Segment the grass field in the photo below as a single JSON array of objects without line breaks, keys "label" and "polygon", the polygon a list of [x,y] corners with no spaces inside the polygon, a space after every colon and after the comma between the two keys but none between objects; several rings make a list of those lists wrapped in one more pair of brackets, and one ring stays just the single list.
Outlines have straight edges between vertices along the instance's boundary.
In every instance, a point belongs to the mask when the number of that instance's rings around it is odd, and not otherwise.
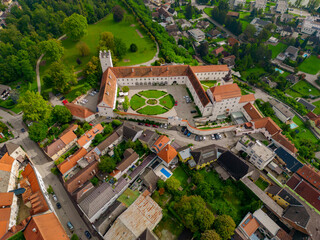
[{"label": "grass field", "polygon": [[117,200],[120,202],[122,202],[127,207],[128,207],[137,199],[140,194],[139,191],[132,191],[131,189],[127,188],[119,197]]},{"label": "grass field", "polygon": [[139,94],[147,98],[161,98],[159,97],[166,95],[164,94],[168,94],[164,91],[154,90],[146,90],[148,91],[143,91],[139,92]]},{"label": "grass field", "polygon": [[255,183],[260,189],[264,191],[269,185],[268,182],[264,181],[263,179],[259,178]]},{"label": "grass field", "polygon": [[162,114],[168,111],[164,108],[160,106],[156,105],[157,106],[146,106],[139,110],[138,113],[146,115],[155,115]]},{"label": "grass field", "polygon": [[286,93],[295,98],[300,97],[302,97],[302,94],[298,93],[299,92],[294,91],[290,88],[289,88],[285,90],[285,94]]},{"label": "grass field", "polygon": [[311,95],[316,96],[320,96],[320,91],[309,83],[305,81],[302,80],[297,83],[298,84],[293,85],[292,89],[293,89],[298,92],[302,94],[302,96],[306,96]]},{"label": "grass field", "polygon": [[246,71],[242,72],[241,73],[242,78],[246,79],[251,73],[257,73],[259,75],[266,73],[266,72],[263,68],[259,67],[256,67],[248,69]]},{"label": "grass field", "polygon": [[130,100],[130,105],[133,110],[135,110],[145,105],[145,99],[140,96],[139,96],[135,94]]},{"label": "grass field", "polygon": [[293,120],[299,127],[293,130],[297,131],[295,130],[299,131],[297,132],[295,137],[294,139],[294,143],[297,143],[303,140],[304,139],[308,139],[315,143],[317,143],[317,139],[313,134],[305,125],[296,115],[293,119]]},{"label": "grass field", "polygon": [[311,56],[304,60],[300,66],[298,68],[300,71],[311,74],[315,75],[316,74],[320,71],[320,59],[313,55],[311,55]]},{"label": "grass field", "polygon": [[288,46],[284,44],[280,42],[275,46],[269,44],[268,47],[272,52],[272,57],[273,59],[277,57],[278,54],[284,51],[287,47]]},{"label": "grass field", "polygon": [[316,108],[313,112],[318,115],[320,114],[320,100],[312,103],[312,104],[316,106]]},{"label": "grass field", "polygon": [[182,187],[184,188],[188,186],[188,181],[187,183],[188,177],[188,176],[182,168],[183,167],[179,166],[174,170],[173,175],[174,177],[180,181]]},{"label": "grass field", "polygon": [[168,108],[169,109],[170,109],[174,106],[175,102],[175,101],[172,95],[170,94],[167,95],[160,99],[160,105],[161,105]]}]

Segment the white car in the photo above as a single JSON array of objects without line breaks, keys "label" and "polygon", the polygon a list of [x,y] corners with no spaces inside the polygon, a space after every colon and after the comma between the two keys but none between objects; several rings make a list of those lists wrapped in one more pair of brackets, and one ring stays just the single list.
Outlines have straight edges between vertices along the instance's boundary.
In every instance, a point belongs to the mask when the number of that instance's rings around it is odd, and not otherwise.
[{"label": "white car", "polygon": [[57,203],[58,200],[56,195],[54,193],[52,196],[55,202],[56,201]]}]

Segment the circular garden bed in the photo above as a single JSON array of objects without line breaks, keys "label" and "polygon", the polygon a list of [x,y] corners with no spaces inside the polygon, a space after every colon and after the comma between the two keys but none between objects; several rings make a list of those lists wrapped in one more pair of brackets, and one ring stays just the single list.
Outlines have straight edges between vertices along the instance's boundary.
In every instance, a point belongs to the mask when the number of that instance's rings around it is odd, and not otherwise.
[{"label": "circular garden bed", "polygon": [[147,104],[154,105],[155,105],[159,102],[155,99],[148,99],[147,102]]}]

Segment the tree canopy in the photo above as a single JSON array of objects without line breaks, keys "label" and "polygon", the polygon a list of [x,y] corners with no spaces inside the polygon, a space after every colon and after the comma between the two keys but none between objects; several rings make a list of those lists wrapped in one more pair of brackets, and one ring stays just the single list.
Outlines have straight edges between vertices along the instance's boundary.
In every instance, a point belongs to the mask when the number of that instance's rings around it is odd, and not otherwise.
[{"label": "tree canopy", "polygon": [[55,122],[63,123],[67,123],[71,121],[72,120],[72,116],[70,110],[64,106],[58,105],[56,105],[53,109],[52,114]]},{"label": "tree canopy", "polygon": [[43,53],[45,53],[45,57],[50,60],[55,61],[60,60],[64,53],[64,49],[62,45],[60,40],[53,39],[49,39],[51,40],[44,41],[40,43],[40,48]]},{"label": "tree canopy", "polygon": [[100,158],[100,162],[98,166],[99,170],[101,170],[103,172],[111,173],[115,168],[116,167],[116,163],[114,159],[108,156],[103,156]]},{"label": "tree canopy", "polygon": [[214,227],[216,231],[220,236],[222,240],[225,240],[230,239],[233,234],[236,227],[236,225],[234,221],[230,216],[226,215],[219,215],[214,222]]},{"label": "tree canopy", "polygon": [[178,187],[179,188],[181,184],[180,181],[173,176],[172,176],[168,179],[167,179],[165,183],[166,183],[166,188],[167,186],[168,191],[173,192],[174,192],[178,191]]},{"label": "tree canopy", "polygon": [[221,239],[219,234],[214,230],[208,230],[204,231],[201,235],[201,240],[219,240]]},{"label": "tree canopy", "polygon": [[78,41],[84,36],[87,34],[87,30],[88,26],[86,17],[83,16],[76,13],[74,13],[69,17],[65,18],[62,24],[62,29],[63,27],[64,31],[70,39],[74,41]]},{"label": "tree canopy", "polygon": [[122,21],[123,18],[125,13],[124,9],[121,6],[117,5],[112,9],[113,13],[113,18],[115,22],[119,22]]},{"label": "tree canopy", "polygon": [[42,122],[34,122],[29,128],[29,138],[34,141],[37,142],[39,142],[45,139],[46,138],[48,129],[46,125]]}]

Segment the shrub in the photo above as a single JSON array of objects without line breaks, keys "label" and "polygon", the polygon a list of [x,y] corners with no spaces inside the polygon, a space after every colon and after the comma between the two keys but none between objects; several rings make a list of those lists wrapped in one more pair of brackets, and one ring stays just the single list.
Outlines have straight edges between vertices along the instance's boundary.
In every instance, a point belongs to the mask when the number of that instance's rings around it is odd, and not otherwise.
[{"label": "shrub", "polygon": [[133,52],[137,52],[138,48],[136,44],[132,43],[130,46],[130,51]]}]

